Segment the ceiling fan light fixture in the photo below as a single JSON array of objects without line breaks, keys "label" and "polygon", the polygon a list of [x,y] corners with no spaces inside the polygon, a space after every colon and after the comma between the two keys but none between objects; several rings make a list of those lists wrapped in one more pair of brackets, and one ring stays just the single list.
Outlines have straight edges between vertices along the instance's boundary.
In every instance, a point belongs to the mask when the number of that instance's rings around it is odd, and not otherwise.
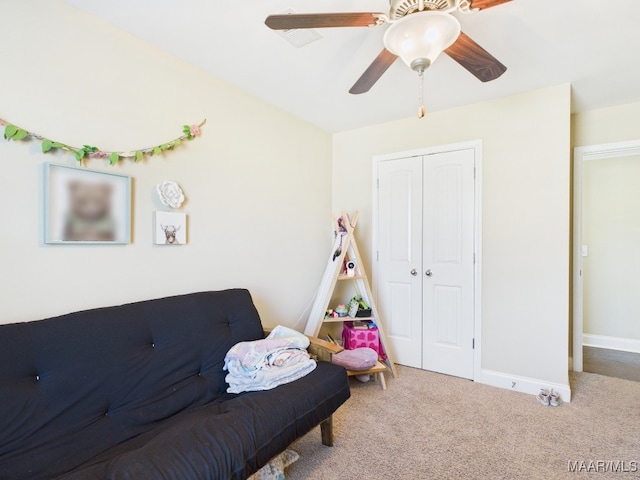
[{"label": "ceiling fan light fixture", "polygon": [[407,66],[420,73],[433,63],[442,52],[454,43],[460,34],[461,30],[459,21],[453,16],[448,13],[433,11],[424,11],[411,14],[396,21],[386,30],[383,40],[386,49],[401,58]]}]

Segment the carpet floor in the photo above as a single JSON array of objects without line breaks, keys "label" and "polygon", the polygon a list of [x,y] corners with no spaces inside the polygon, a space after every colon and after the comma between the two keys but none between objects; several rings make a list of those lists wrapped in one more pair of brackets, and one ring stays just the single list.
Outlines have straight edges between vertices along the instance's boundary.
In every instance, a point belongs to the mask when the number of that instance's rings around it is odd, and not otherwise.
[{"label": "carpet floor", "polygon": [[556,407],[540,405],[533,396],[417,369],[398,366],[398,379],[387,375],[388,390],[383,391],[377,382],[361,383],[352,377],[352,396],[334,415],[335,445],[327,448],[321,444],[319,427],[294,443],[291,448],[300,454],[300,459],[286,470],[286,480],[416,479],[523,479],[640,478],[640,383],[588,373],[571,373],[572,402]]}]

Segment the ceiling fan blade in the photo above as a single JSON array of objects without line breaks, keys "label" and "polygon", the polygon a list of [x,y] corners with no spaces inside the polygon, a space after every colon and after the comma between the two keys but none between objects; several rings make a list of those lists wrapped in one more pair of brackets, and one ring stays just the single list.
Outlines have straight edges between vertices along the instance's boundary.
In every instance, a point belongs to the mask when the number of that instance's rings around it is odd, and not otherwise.
[{"label": "ceiling fan blade", "polygon": [[462,32],[455,43],[445,50],[446,54],[483,82],[487,82],[495,79],[501,76],[507,69],[507,68],[488,52],[468,36]]},{"label": "ceiling fan blade", "polygon": [[510,2],[512,0],[473,0],[471,3],[471,8],[476,8],[482,10],[496,6],[497,6],[504,3]]},{"label": "ceiling fan blade", "polygon": [[265,23],[269,28],[276,30],[303,29],[316,28],[372,26],[378,25],[385,22],[385,15],[381,13],[361,12],[355,12],[353,13],[333,13],[311,14],[287,14],[271,15],[266,18]]},{"label": "ceiling fan blade", "polygon": [[368,92],[370,89],[379,79],[394,62],[399,57],[385,49],[383,49],[373,62],[369,66],[348,92],[352,94],[360,94]]}]

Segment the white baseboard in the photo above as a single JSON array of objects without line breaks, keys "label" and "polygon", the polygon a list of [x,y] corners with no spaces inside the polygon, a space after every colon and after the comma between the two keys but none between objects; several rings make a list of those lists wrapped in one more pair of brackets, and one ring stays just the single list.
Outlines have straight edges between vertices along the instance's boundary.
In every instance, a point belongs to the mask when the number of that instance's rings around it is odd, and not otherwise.
[{"label": "white baseboard", "polygon": [[476,382],[532,395],[537,395],[543,387],[549,390],[553,389],[556,392],[560,394],[562,399],[566,402],[571,402],[571,390],[569,384],[560,384],[552,383],[536,379],[514,375],[510,375],[505,373],[483,369],[481,372],[481,379],[475,379]]},{"label": "white baseboard", "polygon": [[615,337],[587,334],[583,333],[582,338],[583,346],[602,348],[636,353],[640,353],[640,340]]}]

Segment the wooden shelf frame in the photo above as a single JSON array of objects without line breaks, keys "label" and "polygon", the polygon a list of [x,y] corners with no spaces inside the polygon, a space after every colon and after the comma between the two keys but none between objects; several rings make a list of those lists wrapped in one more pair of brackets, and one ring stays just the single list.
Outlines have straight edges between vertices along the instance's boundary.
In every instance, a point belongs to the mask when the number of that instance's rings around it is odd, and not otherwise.
[{"label": "wooden shelf frame", "polygon": [[[354,231],[358,217],[358,211],[351,218],[344,211],[341,216],[334,218],[334,227],[336,236],[322,280],[311,309],[304,333],[310,336],[318,336],[323,323],[331,323],[358,320],[369,320],[375,322],[378,330],[379,341],[384,349],[387,357],[384,362],[377,362],[381,365],[386,365],[384,369],[391,371],[393,377],[397,377],[397,370],[387,343],[380,315],[374,301],[366,272],[354,236]],[[352,281],[357,295],[360,295],[372,311],[371,317],[339,317],[325,318],[325,314],[328,308],[338,281]],[[356,262],[356,268],[355,275],[351,276],[346,275],[343,270],[344,263],[346,258]],[[380,376],[384,376],[384,371],[370,372]],[[381,381],[385,389],[384,377]],[[364,374],[362,371],[353,374]]]},{"label": "wooden shelf frame", "polygon": [[371,374],[379,381],[381,385],[383,390],[386,390],[386,382],[384,377],[384,373],[388,370],[387,366],[383,362],[378,361],[375,366],[369,369],[365,370],[358,371],[354,370],[347,370],[348,376],[355,376]]}]

